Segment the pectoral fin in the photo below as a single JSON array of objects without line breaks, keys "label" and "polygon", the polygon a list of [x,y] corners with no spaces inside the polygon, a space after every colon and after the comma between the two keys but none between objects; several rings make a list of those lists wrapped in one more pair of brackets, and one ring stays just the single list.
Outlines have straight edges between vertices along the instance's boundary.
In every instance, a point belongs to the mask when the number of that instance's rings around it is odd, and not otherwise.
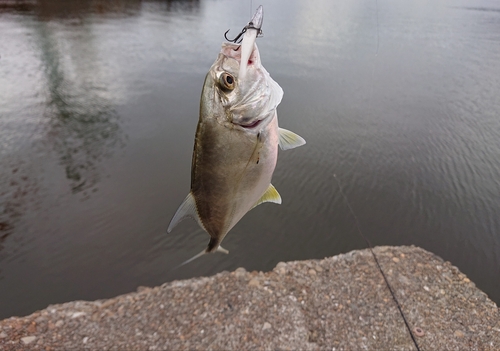
[{"label": "pectoral fin", "polygon": [[272,184],[270,184],[268,188],[264,194],[257,202],[253,207],[255,207],[262,203],[267,202],[272,202],[274,203],[281,204],[282,202],[280,195]]},{"label": "pectoral fin", "polygon": [[183,202],[179,207],[172,219],[168,227],[167,231],[169,234],[172,230],[179,222],[188,217],[194,218],[197,221],[201,228],[205,229],[197,212],[195,200],[191,192],[187,196]]},{"label": "pectoral fin", "polygon": [[286,150],[295,148],[303,145],[307,143],[306,142],[303,138],[296,134],[288,130],[281,128],[279,128],[279,145],[282,150]]}]

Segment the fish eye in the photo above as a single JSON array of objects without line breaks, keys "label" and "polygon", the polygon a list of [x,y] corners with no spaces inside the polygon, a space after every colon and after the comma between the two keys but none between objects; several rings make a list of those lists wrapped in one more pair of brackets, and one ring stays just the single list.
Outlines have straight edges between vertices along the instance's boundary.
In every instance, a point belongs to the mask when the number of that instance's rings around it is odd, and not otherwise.
[{"label": "fish eye", "polygon": [[229,74],[224,72],[220,77],[220,84],[223,89],[226,90],[232,91],[235,87],[234,77],[233,76]]}]

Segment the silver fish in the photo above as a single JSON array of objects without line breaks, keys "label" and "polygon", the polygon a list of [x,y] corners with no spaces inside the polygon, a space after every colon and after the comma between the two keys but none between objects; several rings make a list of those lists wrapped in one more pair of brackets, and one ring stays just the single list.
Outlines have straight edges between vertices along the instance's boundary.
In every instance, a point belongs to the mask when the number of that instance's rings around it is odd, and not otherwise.
[{"label": "silver fish", "polygon": [[261,5],[245,29],[241,45],[230,43],[223,43],[220,53],[205,78],[200,104],[200,114],[196,134],[192,161],[191,190],[171,220],[167,231],[170,232],[183,218],[192,217],[211,237],[206,249],[183,264],[187,263],[206,253],[217,251],[227,253],[220,245],[225,236],[246,213],[254,207],[265,202],[281,203],[281,197],[270,181],[277,162],[278,145],[284,150],[294,148],[305,144],[305,140],[296,134],[278,127],[278,123],[276,109],[282,98],[283,92],[281,88],[270,76],[261,63],[259,51],[255,43],[263,21],[263,10]]}]

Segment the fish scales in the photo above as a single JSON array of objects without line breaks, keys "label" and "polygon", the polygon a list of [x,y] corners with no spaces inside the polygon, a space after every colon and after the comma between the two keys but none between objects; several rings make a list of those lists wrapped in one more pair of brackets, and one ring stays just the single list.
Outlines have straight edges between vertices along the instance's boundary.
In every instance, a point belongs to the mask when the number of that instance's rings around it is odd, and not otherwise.
[{"label": "fish scales", "polygon": [[199,216],[206,230],[212,238],[223,237],[259,199],[266,190],[270,182],[277,158],[278,139],[273,129],[261,131],[259,138],[255,133],[250,135],[235,127],[231,123],[212,116],[201,116],[196,139],[196,143],[194,151],[193,174],[191,189]]}]

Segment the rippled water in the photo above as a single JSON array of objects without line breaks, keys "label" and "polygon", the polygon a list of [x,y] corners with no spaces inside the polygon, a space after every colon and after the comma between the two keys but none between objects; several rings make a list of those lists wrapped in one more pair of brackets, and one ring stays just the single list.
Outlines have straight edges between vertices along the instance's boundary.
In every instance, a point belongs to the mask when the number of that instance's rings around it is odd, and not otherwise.
[{"label": "rippled water", "polygon": [[279,261],[318,258],[366,247],[339,188],[339,181],[363,232],[374,245],[418,245],[454,263],[496,302],[500,303],[500,4],[494,1],[444,1],[432,2],[384,0],[261,1],[265,8],[264,38],[257,40],[264,65],[286,93],[278,110],[280,125],[303,136],[309,142],[302,148],[280,153],[273,183],[283,197],[283,205],[264,204],[247,214],[224,241],[231,255],[208,255],[177,270],[171,268],[203,249],[209,238],[191,221],[185,221],[167,236],[165,228],[189,189],[192,145],[198,116],[199,98],[205,74],[216,57],[226,29],[236,34],[251,16],[250,1],[141,1],[133,0],[97,1],[0,1],[0,305],[0,318],[27,314],[50,304],[78,299],[99,299],[131,291],[140,285],[157,285],[166,281],[215,273],[243,266],[250,270],[270,270]]}]

